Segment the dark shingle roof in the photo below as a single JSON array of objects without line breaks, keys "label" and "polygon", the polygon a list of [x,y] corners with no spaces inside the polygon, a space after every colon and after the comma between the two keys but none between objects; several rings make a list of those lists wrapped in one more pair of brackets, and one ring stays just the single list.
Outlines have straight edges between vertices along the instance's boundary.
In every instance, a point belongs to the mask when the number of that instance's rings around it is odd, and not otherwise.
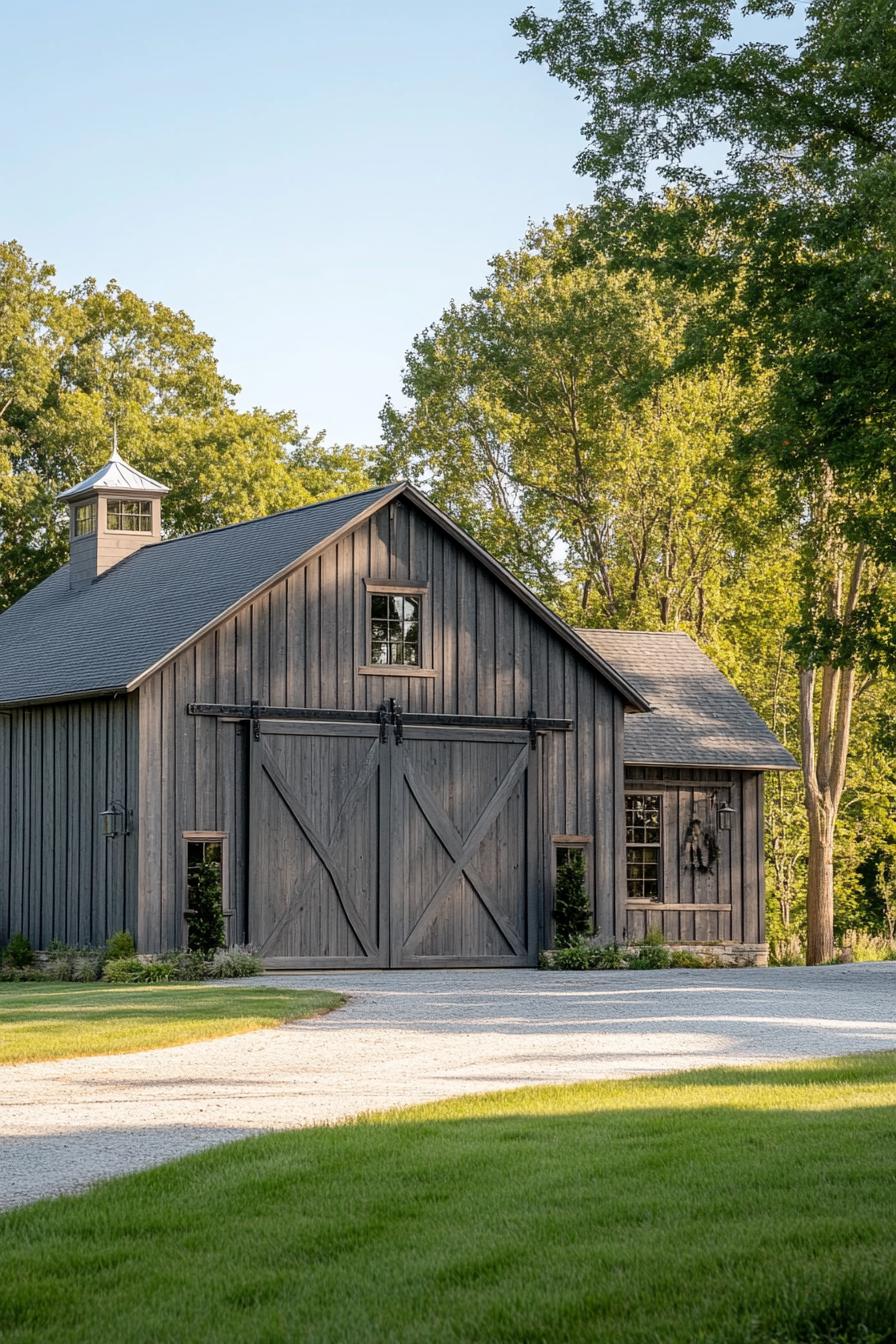
[{"label": "dark shingle roof", "polygon": [[80,590],[70,590],[67,564],[0,615],[0,703],[49,699],[123,688],[255,589],[391,493],[396,486],[387,486],[232,526],[146,546]]},{"label": "dark shingle roof", "polygon": [[796,762],[736,688],[684,632],[632,632],[609,630],[579,630],[580,636],[627,679],[653,707],[650,713],[625,716],[625,763],[680,766],[707,765],[734,768],[796,769]]}]

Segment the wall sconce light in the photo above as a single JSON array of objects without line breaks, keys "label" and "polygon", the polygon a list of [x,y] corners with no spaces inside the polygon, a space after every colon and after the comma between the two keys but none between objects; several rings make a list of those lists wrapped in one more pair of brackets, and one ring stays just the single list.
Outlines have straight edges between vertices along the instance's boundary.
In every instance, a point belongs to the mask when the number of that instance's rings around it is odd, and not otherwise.
[{"label": "wall sconce light", "polygon": [[130,821],[131,815],[127,808],[121,802],[113,801],[108,808],[100,813],[101,833],[106,838],[113,838],[119,835],[127,835],[130,831]]},{"label": "wall sconce light", "polygon": [[723,802],[718,809],[718,827],[720,831],[730,831],[732,826],[732,820],[735,814],[735,809],[727,802]]}]

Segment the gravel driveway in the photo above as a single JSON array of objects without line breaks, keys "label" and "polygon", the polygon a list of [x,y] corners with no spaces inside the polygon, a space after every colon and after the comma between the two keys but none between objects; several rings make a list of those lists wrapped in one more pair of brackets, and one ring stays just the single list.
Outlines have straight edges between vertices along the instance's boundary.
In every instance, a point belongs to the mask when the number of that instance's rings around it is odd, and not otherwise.
[{"label": "gravel driveway", "polygon": [[608,1078],[719,1064],[793,1059],[896,1047],[896,963],[811,969],[586,973],[503,971],[316,973],[266,976],[263,983],[342,990],[352,996],[346,1008],[310,1022],[163,1050],[0,1068],[0,1208],[82,1188],[102,1178],[151,1166],[206,1147],[267,1130],[335,1121],[368,1110],[504,1087]]}]

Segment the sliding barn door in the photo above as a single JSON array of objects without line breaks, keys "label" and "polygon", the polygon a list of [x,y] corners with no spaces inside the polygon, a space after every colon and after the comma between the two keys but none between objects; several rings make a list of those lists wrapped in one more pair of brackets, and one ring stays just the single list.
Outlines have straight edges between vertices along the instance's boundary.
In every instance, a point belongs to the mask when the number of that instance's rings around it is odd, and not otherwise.
[{"label": "sliding barn door", "polygon": [[375,726],[284,722],[259,724],[259,739],[252,742],[250,794],[249,934],[268,963],[302,967],[382,967],[388,965],[388,925],[385,827],[388,802],[388,757]]},{"label": "sliding barn door", "polygon": [[527,734],[501,731],[405,728],[403,739],[391,752],[391,965],[405,967],[444,966],[520,966],[532,963],[536,948],[535,918],[538,869],[534,752]]},{"label": "sliding barn door", "polygon": [[534,963],[537,945],[536,913],[539,869],[535,752],[528,733],[500,730],[406,726],[403,732],[360,723],[260,722],[251,745],[249,903],[250,937],[270,965],[300,968],[482,966],[520,966]]}]

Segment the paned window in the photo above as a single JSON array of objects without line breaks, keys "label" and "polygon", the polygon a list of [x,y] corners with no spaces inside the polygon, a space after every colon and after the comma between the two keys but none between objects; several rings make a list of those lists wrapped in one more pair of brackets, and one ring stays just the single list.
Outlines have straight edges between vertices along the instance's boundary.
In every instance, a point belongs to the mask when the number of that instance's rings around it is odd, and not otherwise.
[{"label": "paned window", "polygon": [[150,500],[108,499],[106,508],[107,530],[112,531],[139,532],[152,532],[152,504]]},{"label": "paned window", "polygon": [[221,838],[210,839],[191,839],[187,841],[187,881],[189,889],[196,870],[205,862],[212,862],[217,866],[219,873],[223,878],[223,846]]},{"label": "paned window", "polygon": [[78,537],[91,534],[96,531],[97,508],[96,500],[75,505],[74,518],[74,535]]},{"label": "paned window", "polygon": [[625,800],[627,887],[628,900],[660,902],[662,898],[660,881],[662,800],[659,794],[627,794]]},{"label": "paned window", "polygon": [[369,661],[371,666],[390,665],[420,666],[420,633],[421,597],[416,595],[387,594],[372,592],[369,597],[370,609],[370,652]]}]

